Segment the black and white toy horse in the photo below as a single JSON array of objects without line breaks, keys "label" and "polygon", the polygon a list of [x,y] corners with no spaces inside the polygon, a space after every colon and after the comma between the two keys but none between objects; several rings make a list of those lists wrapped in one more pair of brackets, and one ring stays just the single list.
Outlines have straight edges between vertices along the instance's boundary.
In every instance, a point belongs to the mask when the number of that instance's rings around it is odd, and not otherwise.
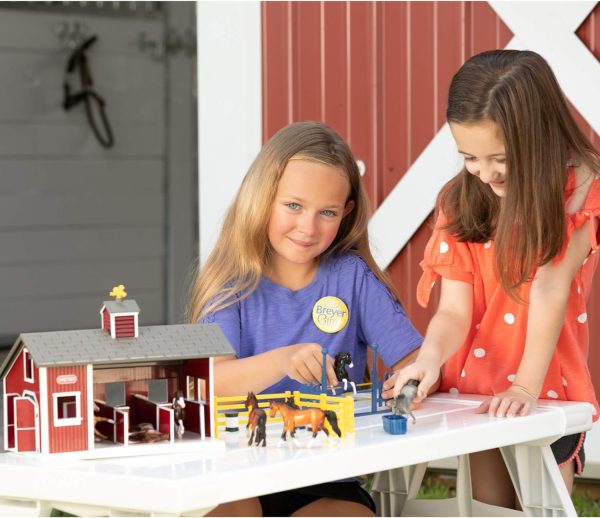
[{"label": "black and white toy horse", "polygon": [[174,416],[175,430],[177,438],[180,439],[182,438],[185,430],[183,421],[185,417],[185,412],[184,410],[186,406],[182,391],[180,389],[174,396],[172,401],[172,405],[174,412]]},{"label": "black and white toy horse", "polygon": [[[346,367],[353,368],[353,364],[351,356],[348,352],[340,352],[335,355],[334,361],[334,370],[337,378],[340,383],[343,383],[343,391],[346,391],[348,387],[348,384],[350,384],[355,395],[357,394],[356,385],[353,381],[349,381],[349,376]],[[335,395],[335,388],[332,388],[333,395]]]}]

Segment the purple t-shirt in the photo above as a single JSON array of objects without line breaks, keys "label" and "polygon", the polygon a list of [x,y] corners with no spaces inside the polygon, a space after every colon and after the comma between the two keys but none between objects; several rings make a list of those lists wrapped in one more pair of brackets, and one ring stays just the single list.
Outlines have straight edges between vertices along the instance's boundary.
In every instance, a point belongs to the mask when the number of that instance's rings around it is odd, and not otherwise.
[{"label": "purple t-shirt", "polygon": [[[359,384],[364,376],[367,354],[372,354],[370,344],[376,343],[378,356],[389,367],[422,344],[422,338],[407,317],[401,305],[394,300],[385,286],[377,278],[362,259],[351,253],[322,262],[314,279],[308,286],[296,291],[291,290],[263,277],[255,291],[247,298],[213,314],[207,316],[203,321],[218,323],[234,349],[238,358],[245,358],[283,346],[304,342],[314,342],[326,347],[329,355],[333,357],[339,352],[350,352],[354,365],[353,369],[346,368],[351,380]],[[349,317],[345,326],[336,333],[328,333],[320,330],[312,320],[313,307],[318,300],[327,296],[334,296],[342,300],[348,308]],[[286,376],[267,389],[264,393],[277,393],[287,390],[302,390],[302,384]]]}]

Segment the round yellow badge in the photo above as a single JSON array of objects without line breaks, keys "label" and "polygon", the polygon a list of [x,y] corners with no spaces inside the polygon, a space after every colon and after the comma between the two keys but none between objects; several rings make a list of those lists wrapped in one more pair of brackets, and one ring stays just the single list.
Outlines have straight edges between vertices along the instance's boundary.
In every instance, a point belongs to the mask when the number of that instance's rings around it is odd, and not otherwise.
[{"label": "round yellow badge", "polygon": [[336,333],[345,327],[348,321],[349,314],[348,309],[344,302],[340,298],[333,296],[327,296],[318,300],[313,307],[312,315],[315,325],[322,331],[328,333]]}]

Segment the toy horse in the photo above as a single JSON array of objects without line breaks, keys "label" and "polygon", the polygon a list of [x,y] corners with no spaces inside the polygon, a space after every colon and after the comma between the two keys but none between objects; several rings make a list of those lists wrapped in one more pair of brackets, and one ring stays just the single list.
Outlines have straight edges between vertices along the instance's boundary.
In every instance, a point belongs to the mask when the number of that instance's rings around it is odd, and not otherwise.
[{"label": "toy horse", "polygon": [[248,434],[250,431],[250,437],[247,445],[251,446],[254,439],[256,445],[259,446],[262,441],[262,447],[266,447],[266,413],[264,409],[259,408],[257,398],[253,392],[248,392],[247,398],[245,402],[245,407],[249,410],[248,421],[246,428]]},{"label": "toy horse", "polygon": [[169,435],[156,430],[151,423],[138,423],[129,433],[129,442],[134,443],[150,443],[164,441],[169,441]]},{"label": "toy horse", "polygon": [[[346,391],[349,383],[352,387],[354,395],[357,395],[356,385],[353,381],[349,381],[349,376],[345,367],[347,364],[349,368],[353,368],[353,363],[350,354],[347,352],[340,352],[336,354],[334,361],[334,370],[337,378],[340,383],[343,383],[343,390]],[[332,392],[335,396],[335,390],[333,387]]]},{"label": "toy horse", "polygon": [[100,407],[94,403],[94,433],[96,437],[96,441],[100,441],[103,439],[109,439],[106,435],[100,432],[96,427],[98,423],[103,422],[107,422],[114,425],[114,420],[106,417],[96,415],[96,412],[100,412]]},{"label": "toy horse", "polygon": [[391,408],[394,415],[404,415],[408,414],[412,419],[413,425],[416,421],[416,420],[410,408],[414,399],[417,394],[417,389],[419,381],[412,379],[410,379],[402,388],[399,395],[392,400]]},{"label": "toy horse", "polygon": [[336,412],[329,410],[322,410],[318,408],[307,408],[303,410],[297,410],[284,403],[271,400],[269,417],[275,417],[277,413],[281,414],[284,424],[283,432],[281,436],[282,441],[286,441],[287,432],[295,440],[295,431],[297,426],[302,425],[310,425],[312,430],[312,439],[315,439],[319,431],[323,431],[329,438],[329,431],[323,426],[326,418],[336,435],[341,438],[341,432],[338,425]]},{"label": "toy horse", "polygon": [[182,438],[185,430],[184,425],[185,413],[184,409],[186,405],[185,402],[182,391],[178,390],[173,398],[172,402],[172,406],[174,411],[174,418],[176,435],[178,439]]}]

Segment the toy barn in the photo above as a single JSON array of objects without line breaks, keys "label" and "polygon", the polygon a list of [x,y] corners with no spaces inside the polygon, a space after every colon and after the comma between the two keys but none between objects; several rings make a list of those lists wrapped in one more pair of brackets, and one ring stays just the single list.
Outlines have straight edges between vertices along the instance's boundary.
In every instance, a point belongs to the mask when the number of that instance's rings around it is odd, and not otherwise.
[{"label": "toy barn", "polygon": [[[129,446],[133,430],[137,430],[136,439],[146,442],[175,440],[174,399],[180,390],[185,400],[184,439],[202,439],[214,436],[212,374],[214,356],[235,354],[217,324],[197,324],[138,327],[138,307],[134,300],[103,302],[101,310],[101,329],[32,333],[24,333],[19,336],[0,369],[4,387],[4,446],[7,451],[49,453],[82,452],[115,445]],[[146,433],[148,440],[140,439],[140,434]]]}]

